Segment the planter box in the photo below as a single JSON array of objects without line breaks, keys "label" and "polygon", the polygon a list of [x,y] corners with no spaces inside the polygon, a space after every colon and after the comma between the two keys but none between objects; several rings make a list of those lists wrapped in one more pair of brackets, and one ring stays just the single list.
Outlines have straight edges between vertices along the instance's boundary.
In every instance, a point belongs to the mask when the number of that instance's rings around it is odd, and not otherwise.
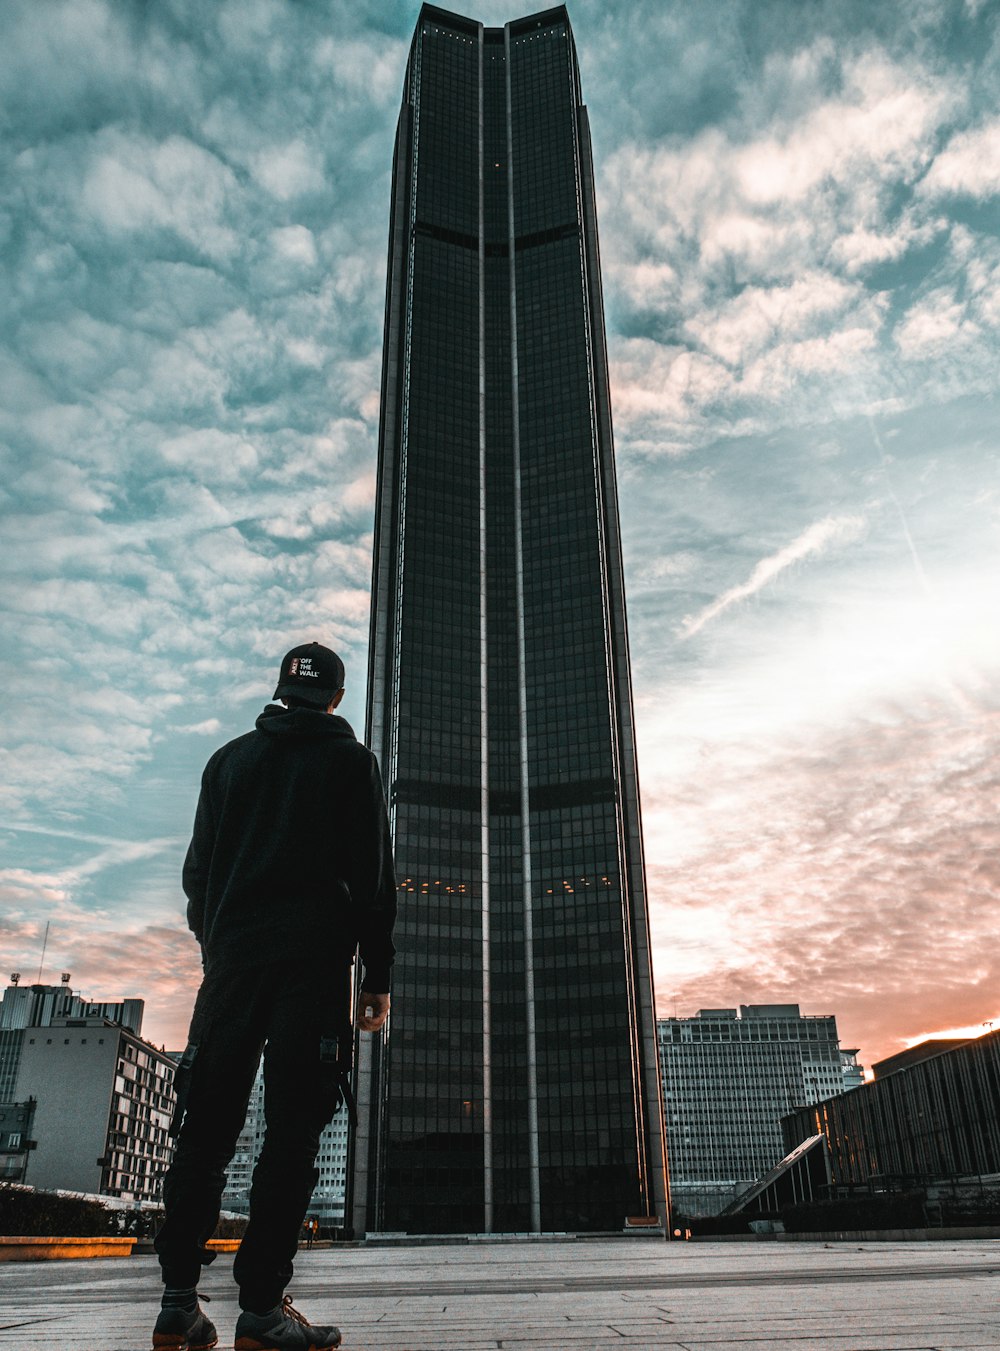
[{"label": "planter box", "polygon": [[130,1256],[135,1242],[135,1238],[118,1236],[71,1237],[0,1236],[0,1262],[119,1257]]}]

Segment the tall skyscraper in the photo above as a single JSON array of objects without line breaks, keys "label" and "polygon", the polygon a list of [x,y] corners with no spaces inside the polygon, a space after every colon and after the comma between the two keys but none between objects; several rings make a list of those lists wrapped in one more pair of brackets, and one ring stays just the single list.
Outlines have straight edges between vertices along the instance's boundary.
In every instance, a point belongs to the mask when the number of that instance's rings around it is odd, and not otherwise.
[{"label": "tall skyscraper", "polygon": [[700,1010],[695,1017],[661,1019],[658,1024],[673,1202],[677,1211],[693,1217],[719,1213],[780,1161],[786,1152],[782,1134],[782,1118],[801,1104],[813,1103],[859,1086],[864,1078],[854,1051],[840,1048],[835,1016],[802,1016],[798,1004]]},{"label": "tall skyscraper", "polygon": [[369,679],[368,735],[387,782],[401,892],[391,1028],[380,1044],[362,1037],[352,1202],[355,1229],[421,1232],[620,1230],[628,1217],[666,1217],[666,1176],[591,148],[572,32],[563,6],[494,29],[425,4],[413,37],[394,152]]}]

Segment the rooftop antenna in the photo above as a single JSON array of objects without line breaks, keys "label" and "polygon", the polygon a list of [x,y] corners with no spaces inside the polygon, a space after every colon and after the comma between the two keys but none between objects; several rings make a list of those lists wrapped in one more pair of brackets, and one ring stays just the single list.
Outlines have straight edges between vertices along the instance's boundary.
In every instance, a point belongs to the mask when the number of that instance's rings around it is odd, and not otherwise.
[{"label": "rooftop antenna", "polygon": [[42,972],[50,924],[47,920],[44,937],[40,963],[38,973],[37,983],[41,983]]}]

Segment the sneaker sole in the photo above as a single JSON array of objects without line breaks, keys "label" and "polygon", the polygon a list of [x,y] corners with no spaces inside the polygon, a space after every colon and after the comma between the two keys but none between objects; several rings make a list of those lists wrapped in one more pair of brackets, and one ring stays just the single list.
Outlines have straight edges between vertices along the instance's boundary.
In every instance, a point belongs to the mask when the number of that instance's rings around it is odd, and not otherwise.
[{"label": "sneaker sole", "polygon": [[[244,1336],[236,1339],[234,1346],[234,1351],[280,1351],[280,1347],[275,1349],[274,1344],[267,1344],[255,1338]],[[335,1343],[326,1343],[322,1346],[311,1343],[303,1351],[334,1351],[342,1345],[342,1337]]]},{"label": "sneaker sole", "polygon": [[191,1342],[185,1338],[180,1338],[172,1334],[160,1334],[154,1333],[152,1341],[154,1351],[209,1351],[218,1345],[218,1336],[207,1342]]}]

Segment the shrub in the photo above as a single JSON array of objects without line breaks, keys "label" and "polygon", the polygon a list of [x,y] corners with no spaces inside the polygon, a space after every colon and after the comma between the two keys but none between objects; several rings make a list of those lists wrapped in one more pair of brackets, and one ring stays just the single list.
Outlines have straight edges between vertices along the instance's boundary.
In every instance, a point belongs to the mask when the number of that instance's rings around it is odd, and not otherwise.
[{"label": "shrub", "polygon": [[787,1233],[803,1233],[921,1228],[927,1224],[923,1192],[866,1195],[844,1199],[805,1202],[784,1207],[780,1215]]},{"label": "shrub", "polygon": [[9,1236],[48,1236],[73,1237],[101,1235],[107,1233],[112,1212],[99,1202],[24,1189],[0,1182],[0,1233]]},{"label": "shrub", "polygon": [[985,1190],[980,1193],[954,1197],[942,1197],[935,1207],[934,1222],[945,1226],[996,1225],[1000,1224],[1000,1191],[992,1190]]},{"label": "shrub", "polygon": [[[66,1196],[0,1181],[0,1234],[7,1236],[88,1237],[104,1235],[152,1238],[163,1221],[163,1208],[127,1209],[107,1206],[100,1201],[82,1197]],[[213,1238],[241,1238],[249,1222],[243,1217],[224,1217],[219,1220]]]},{"label": "shrub", "polygon": [[248,1218],[243,1217],[228,1218],[224,1217],[219,1219],[213,1238],[242,1238],[248,1223]]}]

